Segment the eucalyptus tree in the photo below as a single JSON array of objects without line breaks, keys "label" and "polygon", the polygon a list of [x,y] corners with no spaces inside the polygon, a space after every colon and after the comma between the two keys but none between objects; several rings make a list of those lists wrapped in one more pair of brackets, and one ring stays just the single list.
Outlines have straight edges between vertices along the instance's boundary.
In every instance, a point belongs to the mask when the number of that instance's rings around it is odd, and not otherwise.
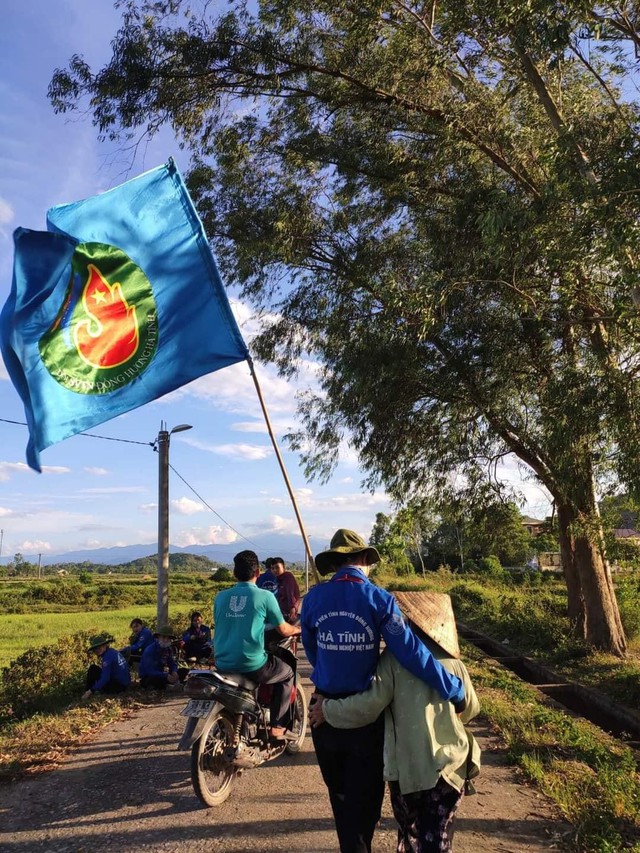
[{"label": "eucalyptus tree", "polygon": [[291,374],[301,353],[313,352],[322,363],[322,395],[304,400],[306,464],[321,477],[332,467],[342,435],[349,434],[372,484],[381,480],[398,497],[457,468],[471,473],[513,452],[553,497],[557,509],[570,615],[579,633],[596,646],[623,655],[625,641],[603,549],[594,482],[603,459],[630,490],[638,486],[639,423],[637,286],[640,183],[638,104],[630,82],[636,71],[634,49],[640,42],[634,3],[591,4],[582,0],[262,0],[230,3],[216,14],[211,3],[169,1],[122,3],[124,16],[108,65],[94,72],[79,55],[53,76],[49,94],[57,111],[87,106],[101,134],[111,139],[139,138],[168,122],[191,153],[190,187],[228,276],[270,318],[256,350]]}]

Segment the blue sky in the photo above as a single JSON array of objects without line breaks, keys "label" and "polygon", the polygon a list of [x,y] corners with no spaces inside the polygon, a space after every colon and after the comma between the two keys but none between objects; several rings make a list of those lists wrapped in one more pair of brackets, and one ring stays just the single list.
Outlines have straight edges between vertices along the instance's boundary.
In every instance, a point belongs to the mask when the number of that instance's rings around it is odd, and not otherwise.
[{"label": "blue sky", "polygon": [[[80,199],[105,190],[173,156],[184,169],[187,161],[168,131],[135,155],[113,144],[99,144],[88,116],[55,116],[45,94],[54,68],[65,65],[73,53],[81,53],[95,67],[107,60],[121,14],[106,0],[4,0],[0,48],[0,303],[4,303],[10,287],[13,255],[12,232],[18,226],[44,230],[46,210],[53,205]],[[26,556],[47,556],[74,549],[157,542],[157,456],[149,447],[76,436],[42,452],[43,474],[31,472],[25,464],[26,427],[0,422],[0,523],[3,556],[20,551]],[[90,431],[102,435],[142,442],[152,442],[164,420],[169,428],[180,423],[192,424],[194,429],[171,437],[171,463],[199,494],[238,531],[250,539],[264,532],[296,533],[297,523],[266,431],[247,366],[242,363],[210,375],[158,400]],[[356,456],[347,448],[330,484],[306,483],[297,458],[279,441],[308,534],[327,541],[338,526],[349,527],[368,537],[377,511],[389,512],[386,494],[361,492]],[[182,481],[170,475],[171,542],[181,546],[238,541],[239,549],[247,545],[200,502]],[[295,393],[315,383],[316,365],[307,362],[295,384],[278,377],[271,367],[256,365],[261,385],[278,437],[295,425]],[[0,361],[0,418],[24,422],[23,407]],[[234,312],[247,342],[256,329],[247,306],[232,298]],[[545,513],[547,503],[537,487],[526,486],[530,514]]]}]

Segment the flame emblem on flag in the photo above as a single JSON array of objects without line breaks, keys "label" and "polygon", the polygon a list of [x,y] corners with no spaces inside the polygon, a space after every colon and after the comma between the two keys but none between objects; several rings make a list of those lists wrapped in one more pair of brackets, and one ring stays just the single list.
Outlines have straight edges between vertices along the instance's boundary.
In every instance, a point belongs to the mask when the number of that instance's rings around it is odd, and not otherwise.
[{"label": "flame emblem on flag", "polygon": [[81,394],[109,394],[128,385],[145,371],[155,356],[159,337],[157,312],[152,286],[144,272],[129,256],[116,246],[99,243],[82,243],[77,246],[72,259],[70,276],[63,300],[51,325],[39,342],[39,348],[43,363],[53,378],[66,388]]},{"label": "flame emblem on flag", "polygon": [[82,302],[88,318],[76,323],[73,332],[74,340],[80,356],[89,364],[97,368],[107,368],[116,367],[128,361],[137,351],[139,344],[138,326],[135,306],[130,306],[124,297],[120,283],[110,285],[104,278],[96,266],[89,264],[88,269],[90,274],[82,296]]}]

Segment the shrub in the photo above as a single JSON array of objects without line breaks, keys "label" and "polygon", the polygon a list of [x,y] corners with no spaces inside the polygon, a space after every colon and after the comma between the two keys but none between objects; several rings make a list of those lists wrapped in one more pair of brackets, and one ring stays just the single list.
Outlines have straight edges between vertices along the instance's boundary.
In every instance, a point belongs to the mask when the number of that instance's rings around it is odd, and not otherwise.
[{"label": "shrub", "polygon": [[83,631],[61,638],[54,644],[26,651],[0,672],[0,718],[24,718],[38,712],[54,710],[81,694],[89,656],[87,650],[89,639],[94,631]]},{"label": "shrub", "polygon": [[232,572],[229,568],[225,567],[219,567],[216,571],[212,573],[213,579],[217,581],[224,581],[226,582],[235,580]]},{"label": "shrub", "polygon": [[498,558],[493,555],[481,558],[478,563],[478,569],[479,573],[489,575],[498,578],[504,577],[504,571]]},{"label": "shrub", "polygon": [[469,560],[465,560],[462,569],[462,571],[466,573],[478,573],[479,569],[478,563],[472,559],[467,559]]},{"label": "shrub", "polygon": [[627,639],[632,639],[636,637],[640,634],[640,580],[635,577],[620,578],[616,581],[615,590],[621,618]]}]

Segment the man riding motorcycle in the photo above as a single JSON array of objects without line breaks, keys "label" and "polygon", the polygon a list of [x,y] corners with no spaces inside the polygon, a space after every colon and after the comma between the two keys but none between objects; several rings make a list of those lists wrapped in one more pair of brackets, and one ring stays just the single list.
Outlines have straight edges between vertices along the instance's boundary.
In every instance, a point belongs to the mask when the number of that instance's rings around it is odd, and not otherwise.
[{"label": "man riding motorcycle", "polygon": [[214,603],[214,643],[216,667],[220,672],[239,673],[259,684],[272,684],[273,688],[270,706],[271,737],[279,740],[297,737],[286,729],[290,724],[290,710],[294,676],[292,668],[282,660],[266,652],[264,646],[264,629],[267,624],[275,625],[279,634],[285,637],[300,635],[299,627],[288,624],[284,619],[274,595],[270,592],[257,588],[256,583],[260,565],[256,553],[246,550],[234,555],[234,574],[238,582],[235,586],[217,594]]}]

